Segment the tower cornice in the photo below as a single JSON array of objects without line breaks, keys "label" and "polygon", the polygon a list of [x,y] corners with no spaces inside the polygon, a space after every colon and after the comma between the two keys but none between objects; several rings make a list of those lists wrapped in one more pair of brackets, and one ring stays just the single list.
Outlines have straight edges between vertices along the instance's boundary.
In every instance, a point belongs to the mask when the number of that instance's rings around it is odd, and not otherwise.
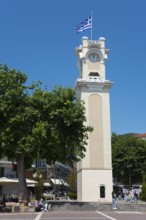
[{"label": "tower cornice", "polygon": [[103,81],[105,82],[97,82],[89,81],[82,79],[78,78],[75,85],[75,89],[76,91],[80,89],[80,88],[84,86],[85,87],[87,87],[89,91],[96,91],[100,92],[108,90],[107,91],[112,87],[113,84],[114,83],[108,80]]}]

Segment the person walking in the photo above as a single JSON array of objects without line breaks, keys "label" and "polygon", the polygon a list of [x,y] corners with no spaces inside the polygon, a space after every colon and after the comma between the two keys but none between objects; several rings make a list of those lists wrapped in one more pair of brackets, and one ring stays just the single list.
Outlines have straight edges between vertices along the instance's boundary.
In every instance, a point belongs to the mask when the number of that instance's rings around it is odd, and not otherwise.
[{"label": "person walking", "polygon": [[116,195],[113,191],[112,194],[112,209],[116,210],[117,209],[116,206]]},{"label": "person walking", "polygon": [[134,196],[135,203],[137,203],[138,195],[138,193],[135,189]]},{"label": "person walking", "polygon": [[122,198],[122,192],[119,188],[118,192],[118,196],[119,202]]},{"label": "person walking", "polygon": [[135,201],[134,196],[134,188],[132,186],[132,189],[130,191],[130,203],[134,203],[134,199]]},{"label": "person walking", "polygon": [[125,201],[128,202],[129,200],[129,190],[127,190],[125,194]]}]

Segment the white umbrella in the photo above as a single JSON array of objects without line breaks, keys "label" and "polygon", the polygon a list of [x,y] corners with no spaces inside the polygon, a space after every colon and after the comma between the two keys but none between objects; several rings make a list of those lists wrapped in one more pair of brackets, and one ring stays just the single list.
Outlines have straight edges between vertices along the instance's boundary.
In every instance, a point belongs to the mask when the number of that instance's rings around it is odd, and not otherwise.
[{"label": "white umbrella", "polygon": [[19,181],[16,179],[11,178],[1,177],[0,180],[0,184],[3,183],[17,183]]},{"label": "white umbrella", "polygon": [[26,179],[27,186],[30,187],[35,187],[35,185],[37,182],[38,181],[30,180],[31,179]]},{"label": "white umbrella", "polygon": [[53,184],[58,185],[63,185],[63,184],[60,179],[57,178],[53,179],[55,178],[51,178],[51,182],[52,180]]},{"label": "white umbrella", "polygon": [[37,183],[37,181],[31,180],[27,178],[26,179],[26,183],[30,184],[28,183],[33,184]]},{"label": "white umbrella", "polygon": [[[1,177],[0,179],[0,183],[18,183],[18,179],[17,178],[13,178]],[[30,184],[28,183],[33,184],[38,183],[36,181],[28,179],[26,179],[26,183]]]}]

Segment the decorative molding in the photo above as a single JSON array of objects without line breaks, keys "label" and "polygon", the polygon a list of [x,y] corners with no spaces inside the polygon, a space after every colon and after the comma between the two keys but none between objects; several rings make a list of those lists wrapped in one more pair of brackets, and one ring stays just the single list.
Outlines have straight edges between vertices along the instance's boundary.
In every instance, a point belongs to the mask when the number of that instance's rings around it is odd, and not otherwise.
[{"label": "decorative molding", "polygon": [[87,87],[89,88],[89,91],[102,91],[104,87],[104,83],[100,84],[102,83],[98,84],[100,83],[94,85],[92,84],[89,85],[88,83]]}]

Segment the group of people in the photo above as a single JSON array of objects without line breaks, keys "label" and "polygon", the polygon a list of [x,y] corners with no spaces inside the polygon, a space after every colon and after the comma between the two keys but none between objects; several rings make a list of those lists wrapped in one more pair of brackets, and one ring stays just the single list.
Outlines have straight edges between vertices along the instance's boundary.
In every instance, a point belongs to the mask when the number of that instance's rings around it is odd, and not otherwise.
[{"label": "group of people", "polygon": [[[137,191],[132,187],[132,188],[127,190],[124,196],[125,201],[128,202],[133,203],[137,203],[138,195]],[[119,201],[123,198],[123,194],[121,190],[119,189],[117,193],[117,195],[113,190],[112,195],[112,207],[113,209],[117,209],[116,206],[116,199],[120,200]]]},{"label": "group of people", "polygon": [[48,210],[48,204],[42,199],[38,200],[36,200],[35,203],[35,207],[36,211],[43,211],[47,212]]},{"label": "group of people", "polygon": [[137,203],[138,194],[136,190],[134,188],[130,188],[132,189],[127,190],[125,194],[125,199],[127,203],[129,201],[131,203]]},{"label": "group of people", "polygon": [[5,194],[3,197],[3,200],[6,202],[18,202],[18,193],[17,195],[14,191],[14,193],[10,194],[12,193]]}]

